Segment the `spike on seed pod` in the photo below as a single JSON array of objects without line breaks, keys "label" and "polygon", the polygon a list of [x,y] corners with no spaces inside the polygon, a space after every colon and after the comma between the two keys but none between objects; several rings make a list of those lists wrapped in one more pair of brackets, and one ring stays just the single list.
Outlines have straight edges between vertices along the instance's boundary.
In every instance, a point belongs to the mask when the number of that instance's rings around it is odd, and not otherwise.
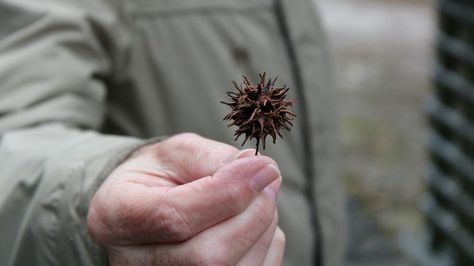
[{"label": "spike on seed pod", "polygon": [[231,102],[220,101],[231,108],[231,112],[222,119],[231,121],[229,127],[234,125],[238,127],[235,132],[235,141],[244,134],[244,140],[241,146],[245,144],[248,139],[256,138],[256,156],[258,152],[261,141],[263,145],[263,150],[265,150],[266,137],[270,135],[274,144],[276,141],[277,135],[283,138],[279,130],[283,128],[289,131],[293,125],[291,122],[296,115],[289,109],[295,101],[291,100],[284,100],[289,89],[285,85],[279,88],[275,87],[277,76],[272,80],[271,78],[266,81],[266,73],[260,74],[260,83],[253,85],[246,76],[243,76],[243,85],[239,86],[235,81],[232,82],[236,91],[227,92],[227,95],[231,98]]}]

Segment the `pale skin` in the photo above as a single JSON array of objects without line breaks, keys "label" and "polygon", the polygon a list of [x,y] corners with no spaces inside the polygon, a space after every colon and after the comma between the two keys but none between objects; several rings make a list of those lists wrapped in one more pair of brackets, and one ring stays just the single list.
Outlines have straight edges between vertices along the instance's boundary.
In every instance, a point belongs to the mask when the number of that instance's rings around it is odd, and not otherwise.
[{"label": "pale skin", "polygon": [[204,138],[194,134],[180,134],[158,143],[141,148],[112,172],[93,197],[88,214],[88,228],[92,238],[105,248],[111,265],[258,265],[273,266],[282,264],[285,242],[285,237],[278,225],[278,215],[276,207],[276,199],[281,183],[281,176],[275,161],[265,156],[254,156],[255,150],[247,150],[241,151],[229,145]]}]

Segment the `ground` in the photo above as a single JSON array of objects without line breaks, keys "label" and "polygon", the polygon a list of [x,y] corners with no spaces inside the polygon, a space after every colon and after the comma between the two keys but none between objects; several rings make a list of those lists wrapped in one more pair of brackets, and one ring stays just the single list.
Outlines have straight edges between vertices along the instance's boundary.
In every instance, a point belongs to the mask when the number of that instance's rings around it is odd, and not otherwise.
[{"label": "ground", "polygon": [[424,181],[425,151],[423,145],[426,139],[426,118],[423,111],[425,101],[431,90],[430,78],[433,67],[433,43],[436,27],[434,2],[426,0],[317,0],[328,35],[334,66],[340,104],[340,120],[343,148],[343,162],[341,166],[349,194],[348,208],[350,212],[351,234],[351,242],[349,254],[350,265],[414,265],[412,261],[404,256],[399,247],[398,236],[407,232],[419,231],[423,224],[422,216],[417,206],[424,191]]}]

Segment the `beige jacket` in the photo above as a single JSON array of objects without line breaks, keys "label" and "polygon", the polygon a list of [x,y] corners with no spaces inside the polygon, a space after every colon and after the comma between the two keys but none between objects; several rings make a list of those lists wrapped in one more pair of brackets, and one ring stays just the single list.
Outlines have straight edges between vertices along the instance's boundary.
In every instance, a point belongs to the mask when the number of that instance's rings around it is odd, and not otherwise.
[{"label": "beige jacket", "polygon": [[280,225],[287,235],[286,265],[314,265],[314,261],[323,261],[325,265],[342,265],[345,235],[344,200],[338,173],[334,95],[328,64],[324,36],[312,2],[307,0],[5,0],[0,3],[0,265],[99,265],[107,263],[103,252],[87,235],[85,221],[89,200],[108,173],[132,151],[150,138],[185,132],[195,132],[205,137],[236,145],[232,137],[234,128],[227,128],[222,118],[229,110],[218,101],[226,99],[225,91],[232,90],[231,80],[240,82],[242,73],[255,80],[260,71],[277,77],[291,88],[289,98],[296,99],[295,110],[297,114],[294,129],[275,145],[269,145],[264,153],[276,159],[283,173],[284,183],[279,199]]}]

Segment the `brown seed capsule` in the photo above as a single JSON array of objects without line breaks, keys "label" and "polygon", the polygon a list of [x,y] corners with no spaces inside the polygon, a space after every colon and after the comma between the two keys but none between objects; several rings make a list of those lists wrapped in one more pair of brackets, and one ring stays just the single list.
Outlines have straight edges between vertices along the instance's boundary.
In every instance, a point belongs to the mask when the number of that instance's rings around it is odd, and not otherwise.
[{"label": "brown seed capsule", "polygon": [[291,122],[296,115],[289,110],[294,101],[290,100],[284,100],[289,89],[286,85],[280,88],[275,87],[276,78],[265,81],[266,73],[260,74],[260,82],[254,86],[244,75],[243,85],[239,87],[235,81],[232,82],[237,91],[226,93],[231,98],[232,102],[220,102],[231,107],[231,112],[225,116],[223,120],[232,120],[228,127],[235,125],[239,127],[235,132],[236,140],[242,135],[246,135],[242,145],[243,146],[249,138],[256,138],[256,155],[258,152],[260,141],[263,140],[263,149],[265,149],[265,142],[268,135],[272,137],[274,144],[276,141],[276,134],[283,138],[279,131],[283,128],[289,131],[293,125]]}]

